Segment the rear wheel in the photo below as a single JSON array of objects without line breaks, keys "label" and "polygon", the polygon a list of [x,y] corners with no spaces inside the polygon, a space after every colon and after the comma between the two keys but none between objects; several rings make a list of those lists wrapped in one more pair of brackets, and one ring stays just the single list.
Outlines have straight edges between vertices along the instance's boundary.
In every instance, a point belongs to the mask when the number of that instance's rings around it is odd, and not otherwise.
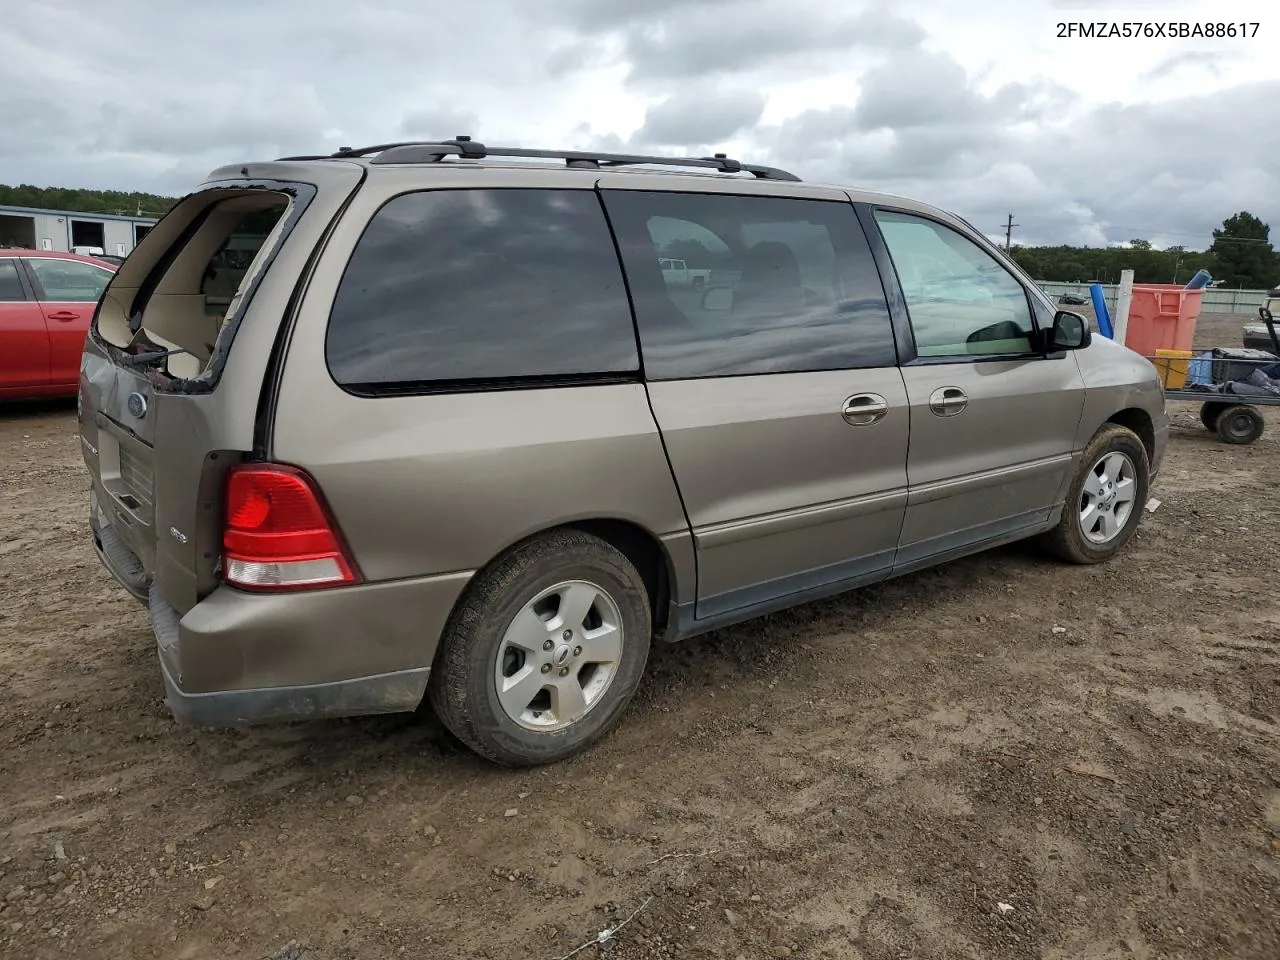
[{"label": "rear wheel", "polygon": [[1149,491],[1149,461],[1146,449],[1137,435],[1123,426],[1108,423],[1097,433],[1086,449],[1080,468],[1070,487],[1058,526],[1046,536],[1046,545],[1061,558],[1076,564],[1093,564],[1111,559],[1128,541],[1136,530]]},{"label": "rear wheel", "polygon": [[1263,435],[1265,423],[1259,411],[1248,405],[1227,406],[1218,416],[1215,427],[1219,437],[1223,442],[1240,445],[1251,444]]},{"label": "rear wheel", "polygon": [[530,766],[563,760],[602,736],[618,720],[640,681],[648,655],[652,630],[649,601],[643,580],[631,562],[610,544],[579,531],[565,529],[519,545],[475,577],[447,626],[429,688],[431,703],[446,726],[478,754],[506,766]]},{"label": "rear wheel", "polygon": [[1229,404],[1221,402],[1204,402],[1200,409],[1200,419],[1205,428],[1211,431],[1216,431],[1219,417],[1223,410],[1228,408]]}]

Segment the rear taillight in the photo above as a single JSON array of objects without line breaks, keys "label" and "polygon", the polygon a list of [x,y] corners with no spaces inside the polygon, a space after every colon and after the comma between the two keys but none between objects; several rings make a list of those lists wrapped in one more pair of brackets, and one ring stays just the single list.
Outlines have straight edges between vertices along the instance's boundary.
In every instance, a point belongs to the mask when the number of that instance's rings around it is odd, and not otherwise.
[{"label": "rear taillight", "polygon": [[282,590],[344,585],[360,582],[356,569],[314,483],[301,469],[275,464],[247,464],[234,467],[228,476],[223,544],[223,577],[229,585],[252,590]]}]

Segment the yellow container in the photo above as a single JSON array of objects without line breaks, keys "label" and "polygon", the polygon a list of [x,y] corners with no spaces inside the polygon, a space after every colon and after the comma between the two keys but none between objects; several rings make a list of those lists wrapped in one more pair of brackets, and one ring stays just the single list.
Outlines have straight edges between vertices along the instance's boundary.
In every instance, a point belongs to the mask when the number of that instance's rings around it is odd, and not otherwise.
[{"label": "yellow container", "polygon": [[1154,362],[1165,388],[1171,390],[1176,390],[1184,388],[1188,376],[1190,360],[1193,356],[1192,351],[1157,349]]}]

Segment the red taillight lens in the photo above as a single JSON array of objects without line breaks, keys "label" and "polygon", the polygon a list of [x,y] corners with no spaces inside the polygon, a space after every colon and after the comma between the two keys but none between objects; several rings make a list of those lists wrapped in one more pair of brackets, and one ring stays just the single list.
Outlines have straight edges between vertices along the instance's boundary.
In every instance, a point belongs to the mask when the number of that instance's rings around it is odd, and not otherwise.
[{"label": "red taillight lens", "polygon": [[224,578],[234,586],[260,590],[299,589],[358,583],[355,568],[312,480],[297,468],[271,464],[248,464],[233,468],[228,477],[223,545]]}]

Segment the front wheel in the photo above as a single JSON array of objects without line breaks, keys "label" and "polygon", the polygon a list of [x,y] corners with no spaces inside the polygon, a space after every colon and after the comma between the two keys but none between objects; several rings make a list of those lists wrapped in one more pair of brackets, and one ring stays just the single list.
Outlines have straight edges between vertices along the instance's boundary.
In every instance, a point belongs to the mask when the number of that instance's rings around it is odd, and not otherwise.
[{"label": "front wheel", "polygon": [[1080,468],[1069,489],[1059,524],[1044,538],[1050,550],[1067,561],[1079,564],[1092,564],[1111,560],[1136,532],[1148,494],[1150,478],[1148,453],[1138,436],[1123,426],[1108,424],[1097,433],[1086,449]]},{"label": "front wheel", "polygon": [[627,557],[604,541],[574,529],[547,534],[519,545],[474,578],[445,630],[429,687],[431,703],[444,724],[476,753],[505,766],[530,766],[563,760],[602,736],[619,718],[638,685],[648,657],[652,627],[649,601],[643,580]]}]

